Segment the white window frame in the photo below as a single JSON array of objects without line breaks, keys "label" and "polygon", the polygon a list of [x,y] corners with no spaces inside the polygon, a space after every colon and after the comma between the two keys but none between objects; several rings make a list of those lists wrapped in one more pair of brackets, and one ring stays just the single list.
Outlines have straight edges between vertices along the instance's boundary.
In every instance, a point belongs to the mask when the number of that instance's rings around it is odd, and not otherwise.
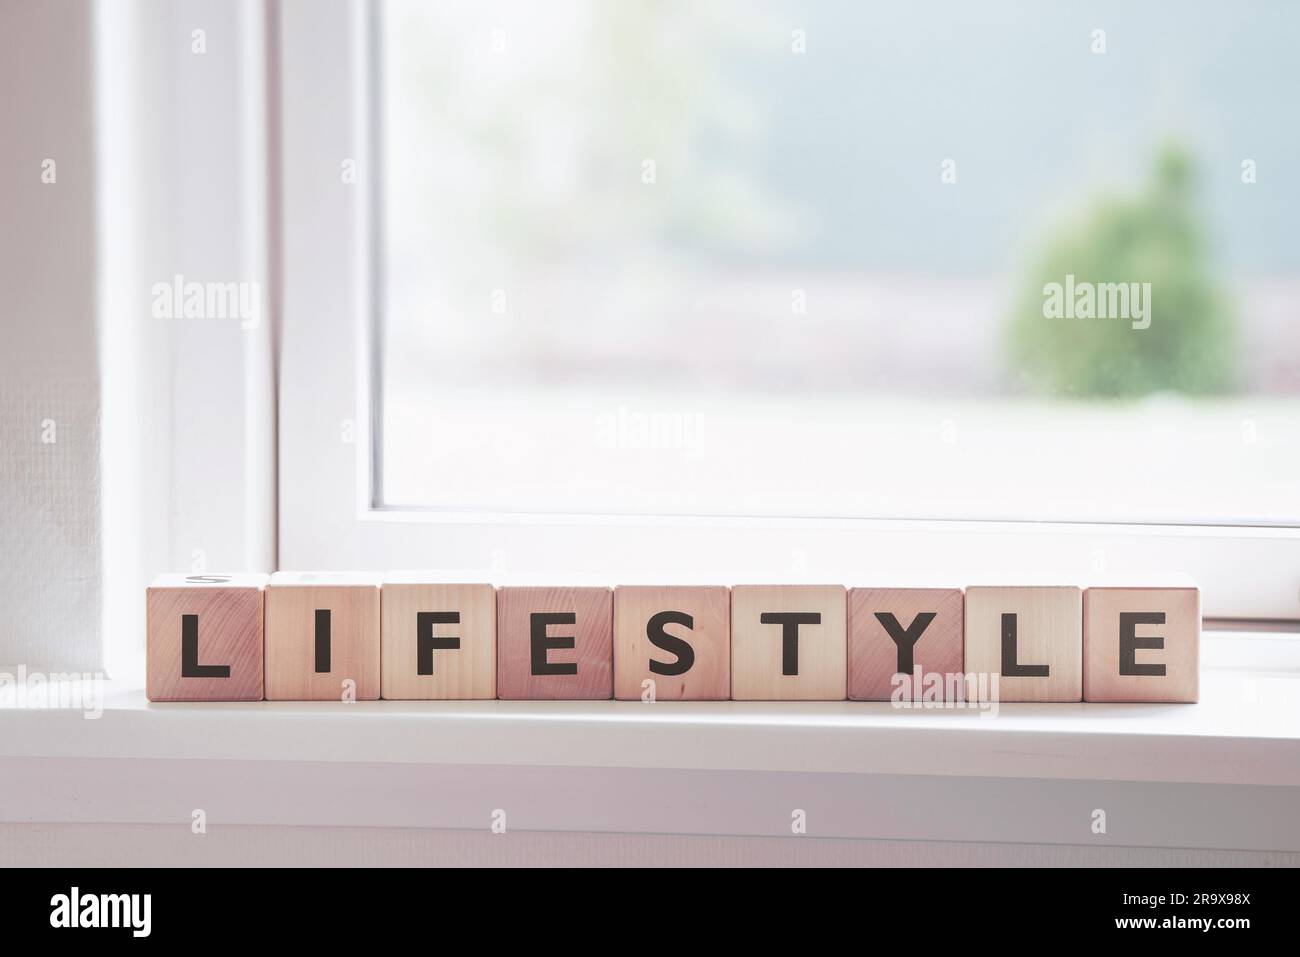
[{"label": "white window frame", "polygon": [[[494,582],[519,574],[563,580],[596,578],[612,584],[634,580],[791,581],[820,579],[856,583],[1122,580],[1149,582],[1188,577],[1200,584],[1207,619],[1300,620],[1300,527],[1265,526],[701,517],[495,513],[447,509],[392,509],[376,505],[377,473],[373,460],[380,344],[372,320],[382,309],[382,253],[374,214],[381,199],[376,149],[381,132],[369,106],[376,68],[374,21],[365,0],[286,1],[279,28],[280,208],[283,304],[278,405],[279,566],[289,568],[435,568],[479,572]],[[339,171],[345,158],[356,161],[357,183],[343,185]]]}]

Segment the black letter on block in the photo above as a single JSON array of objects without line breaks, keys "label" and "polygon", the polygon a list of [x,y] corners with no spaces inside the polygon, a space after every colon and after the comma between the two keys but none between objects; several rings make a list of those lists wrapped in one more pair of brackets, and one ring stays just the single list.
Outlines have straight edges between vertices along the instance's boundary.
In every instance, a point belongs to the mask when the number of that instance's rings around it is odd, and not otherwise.
[{"label": "black letter on block", "polygon": [[329,609],[315,609],[315,660],[314,669],[316,673],[328,673],[331,669],[331,613]]},{"label": "black letter on block", "polygon": [[936,613],[918,613],[908,628],[904,630],[893,613],[875,613],[875,616],[895,643],[898,651],[897,672],[911,674],[914,669],[914,645],[936,616]]},{"label": "black letter on block", "polygon": [[1021,665],[1017,663],[1017,615],[1013,613],[1004,613],[1001,617],[1001,672],[1002,676],[1049,677],[1049,665]]},{"label": "black letter on block", "polygon": [[435,649],[459,649],[460,641],[458,636],[434,636],[433,631],[434,624],[458,624],[460,620],[459,612],[417,612],[417,675],[433,675],[433,653]]},{"label": "black letter on block", "polygon": [[677,611],[662,611],[651,617],[647,625],[647,637],[656,646],[677,656],[677,661],[667,664],[651,659],[649,663],[649,670],[657,675],[672,676],[684,674],[693,666],[695,655],[692,647],[686,640],[667,634],[663,626],[669,623],[680,624],[689,629],[693,629],[693,617],[689,614]]},{"label": "black letter on block", "polygon": [[531,674],[535,676],[544,675],[570,675],[577,674],[577,662],[561,663],[551,663],[546,659],[549,649],[574,649],[576,639],[572,636],[548,636],[546,632],[547,626],[553,624],[576,624],[576,612],[566,613],[531,613],[530,618],[531,658]]},{"label": "black letter on block", "polygon": [[1136,659],[1136,649],[1164,649],[1163,636],[1140,637],[1136,635],[1136,625],[1141,624],[1165,624],[1166,617],[1164,612],[1149,612],[1143,613],[1121,612],[1119,641],[1120,647],[1120,662],[1119,671],[1121,675],[1142,676],[1166,676],[1166,667],[1163,663],[1155,664],[1137,664]]},{"label": "black letter on block", "polygon": [[194,614],[182,614],[182,677],[217,678],[228,678],[230,674],[230,665],[201,665],[198,661],[198,616]]},{"label": "black letter on block", "polygon": [[821,624],[821,614],[815,612],[805,613],[781,612],[783,613],[761,613],[760,622],[764,624],[781,624],[783,645],[783,675],[792,676],[798,675],[798,629],[801,624]]}]

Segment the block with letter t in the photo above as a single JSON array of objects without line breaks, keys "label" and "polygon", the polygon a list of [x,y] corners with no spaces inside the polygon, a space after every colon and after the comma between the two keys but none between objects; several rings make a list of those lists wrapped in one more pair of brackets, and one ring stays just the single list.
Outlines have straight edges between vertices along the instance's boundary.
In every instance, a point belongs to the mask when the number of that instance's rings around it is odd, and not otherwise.
[{"label": "block with letter t", "polygon": [[847,653],[846,590],[843,585],[738,585],[732,588],[732,698],[736,700],[843,700],[846,696]]}]

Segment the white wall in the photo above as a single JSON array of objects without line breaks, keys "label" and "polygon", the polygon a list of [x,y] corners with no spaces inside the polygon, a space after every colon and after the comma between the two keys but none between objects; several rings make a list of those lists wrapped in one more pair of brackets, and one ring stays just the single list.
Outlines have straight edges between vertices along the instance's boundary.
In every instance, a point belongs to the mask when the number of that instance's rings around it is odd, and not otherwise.
[{"label": "white wall", "polygon": [[[99,421],[100,383],[96,334],[95,172],[92,97],[92,18],[88,3],[57,0],[42,4],[8,3],[0,6],[0,184],[0,289],[4,290],[0,368],[0,639],[0,665],[52,671],[99,668],[101,557]],[[42,183],[42,163],[53,159],[54,182]]]},{"label": "white wall", "polygon": [[[0,6],[0,199],[0,287],[6,291],[0,385],[0,667],[45,671],[100,670],[131,680],[143,675],[143,589],[161,571],[269,570],[274,565],[274,477],[273,328],[267,251],[266,46],[264,4],[207,0],[160,4],[135,0],[59,0]],[[260,323],[247,330],[236,320],[160,317],[153,312],[154,285],[179,275],[201,283],[259,283],[262,294]],[[41,183],[43,159],[55,159],[56,182]],[[203,30],[203,51],[195,51],[194,30]]]}]

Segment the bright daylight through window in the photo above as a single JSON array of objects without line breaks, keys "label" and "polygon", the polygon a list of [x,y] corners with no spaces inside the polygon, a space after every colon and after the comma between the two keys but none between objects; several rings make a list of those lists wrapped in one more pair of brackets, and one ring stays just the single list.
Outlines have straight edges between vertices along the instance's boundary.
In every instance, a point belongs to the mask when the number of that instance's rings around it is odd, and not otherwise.
[{"label": "bright daylight through window", "polygon": [[[1300,156],[1300,127],[1291,121],[1300,68],[1291,48],[1300,27],[1300,8],[1278,5],[1227,30],[1202,30],[1197,12],[1114,6],[1102,31],[1068,5],[1039,10],[1003,3],[892,4],[504,2],[400,3],[383,7],[381,81],[374,93],[382,140],[382,504],[502,512],[955,518],[1275,525],[1300,522],[1300,333],[1300,184],[1251,154]],[[1046,42],[1061,31],[1091,42]]]}]

